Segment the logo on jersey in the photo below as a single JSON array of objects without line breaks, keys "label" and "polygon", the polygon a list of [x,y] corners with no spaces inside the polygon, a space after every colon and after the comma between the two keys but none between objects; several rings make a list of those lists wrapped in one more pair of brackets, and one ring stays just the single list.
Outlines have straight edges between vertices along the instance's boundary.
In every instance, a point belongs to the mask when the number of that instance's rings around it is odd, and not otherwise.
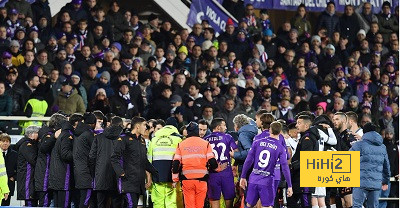
[{"label": "logo on jersey", "polygon": [[300,186],[303,187],[360,187],[360,153],[357,151],[305,151],[300,153]]}]

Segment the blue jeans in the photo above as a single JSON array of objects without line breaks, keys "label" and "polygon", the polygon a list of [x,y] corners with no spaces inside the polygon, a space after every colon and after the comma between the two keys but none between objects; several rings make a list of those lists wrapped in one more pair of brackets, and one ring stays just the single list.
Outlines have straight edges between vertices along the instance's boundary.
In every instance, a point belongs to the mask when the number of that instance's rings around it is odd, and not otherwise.
[{"label": "blue jeans", "polygon": [[[380,197],[381,198],[388,198],[388,197],[390,193],[391,188],[391,184],[389,182],[388,187],[389,188],[385,191],[381,190]],[[387,201],[385,200],[383,200],[379,202],[379,208],[386,208],[387,206]]]},{"label": "blue jeans", "polygon": [[366,199],[367,203],[367,208],[378,208],[379,202],[380,190],[368,189],[356,187],[357,188],[353,188],[352,198],[353,200],[353,208],[362,208],[363,204]]}]

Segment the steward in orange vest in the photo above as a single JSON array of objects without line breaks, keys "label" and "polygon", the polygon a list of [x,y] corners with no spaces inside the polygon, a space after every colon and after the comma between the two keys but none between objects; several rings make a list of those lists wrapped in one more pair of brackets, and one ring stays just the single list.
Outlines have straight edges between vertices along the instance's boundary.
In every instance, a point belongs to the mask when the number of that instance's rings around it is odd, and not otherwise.
[{"label": "steward in orange vest", "polygon": [[205,197],[206,197],[207,189],[208,169],[218,171],[218,172],[223,170],[227,167],[227,163],[222,164],[218,164],[213,154],[211,146],[208,141],[201,139],[198,135],[199,131],[197,122],[192,122],[187,125],[188,138],[178,144],[175,154],[172,166],[172,177],[174,184],[180,180],[182,180],[182,187],[184,198],[185,208],[203,208]]}]

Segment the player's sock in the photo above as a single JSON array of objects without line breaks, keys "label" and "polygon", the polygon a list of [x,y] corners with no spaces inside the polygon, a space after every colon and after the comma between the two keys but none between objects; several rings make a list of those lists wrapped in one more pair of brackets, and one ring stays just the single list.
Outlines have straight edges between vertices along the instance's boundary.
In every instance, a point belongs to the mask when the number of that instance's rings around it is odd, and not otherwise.
[{"label": "player's sock", "polygon": [[336,204],[332,204],[331,203],[330,208],[336,208]]},{"label": "player's sock", "polygon": [[322,206],[319,208],[326,208],[326,206]]},{"label": "player's sock", "polygon": [[312,208],[319,208],[319,206],[317,205],[313,205]]}]

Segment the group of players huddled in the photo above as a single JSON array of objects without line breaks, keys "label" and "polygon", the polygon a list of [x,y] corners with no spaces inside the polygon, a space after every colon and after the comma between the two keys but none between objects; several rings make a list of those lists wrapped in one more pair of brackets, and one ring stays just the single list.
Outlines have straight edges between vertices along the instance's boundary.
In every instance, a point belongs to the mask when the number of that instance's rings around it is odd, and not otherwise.
[{"label": "group of players huddled", "polygon": [[[360,144],[355,148],[360,141],[369,141],[372,133],[377,142],[380,138],[379,149],[382,144],[382,137],[376,133],[373,124],[368,123],[354,133],[350,129],[353,121],[357,121],[357,114],[351,112],[334,114],[333,119],[325,115],[315,117],[311,112],[302,112],[297,115],[294,122],[288,125],[282,120],[276,120],[274,116],[264,110],[259,110],[254,120],[243,114],[236,115],[233,120],[235,131],[227,132],[226,121],[221,118],[214,118],[209,126],[206,121],[192,122],[178,130],[173,125],[165,125],[163,120],[146,120],[139,116],[127,121],[117,116],[106,118],[99,110],[93,113],[66,115],[58,113],[52,115],[48,124],[42,127],[30,126],[25,129],[25,137],[16,144],[15,149],[18,153],[16,176],[12,175],[7,165],[7,172],[10,186],[17,181],[17,198],[25,201],[25,206],[86,207],[137,207],[138,205],[158,207],[199,207],[208,206],[219,208],[221,204],[227,208],[238,207],[350,207],[362,204],[366,197],[352,197],[353,188],[349,187],[337,188],[311,187],[300,187],[300,151],[345,151],[352,150],[363,151]],[[389,163],[386,151],[381,154],[380,149],[375,152],[385,156],[380,162],[382,167],[376,166],[376,171],[381,173],[379,182],[387,186],[390,174]],[[2,149],[9,154],[15,151],[7,149],[10,143],[8,134],[2,134],[0,138]],[[378,200],[368,196],[369,203],[375,204]],[[7,163],[11,160],[3,154]],[[5,151],[3,143],[8,144]],[[203,153],[202,145],[206,145]]]}]

